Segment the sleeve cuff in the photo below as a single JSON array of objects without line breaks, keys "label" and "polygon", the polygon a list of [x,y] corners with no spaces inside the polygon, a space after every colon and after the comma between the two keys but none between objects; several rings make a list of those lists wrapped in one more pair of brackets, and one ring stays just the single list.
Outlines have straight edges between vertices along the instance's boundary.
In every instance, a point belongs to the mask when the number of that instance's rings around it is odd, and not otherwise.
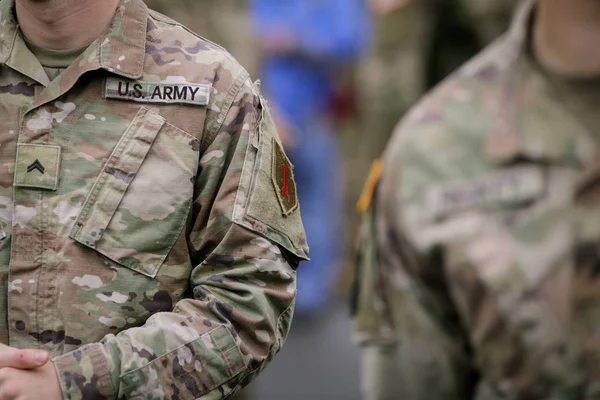
[{"label": "sleeve cuff", "polygon": [[94,343],[80,348],[71,352],[55,358],[52,360],[57,372],[64,398],[74,400],[78,399],[109,400],[115,399],[115,394],[111,379],[108,360],[100,343]]}]

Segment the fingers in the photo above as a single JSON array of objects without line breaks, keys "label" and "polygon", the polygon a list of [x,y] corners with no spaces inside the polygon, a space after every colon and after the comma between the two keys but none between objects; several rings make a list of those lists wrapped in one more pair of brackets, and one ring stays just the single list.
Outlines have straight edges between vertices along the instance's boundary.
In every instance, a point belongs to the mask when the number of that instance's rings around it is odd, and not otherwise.
[{"label": "fingers", "polygon": [[49,359],[49,355],[46,351],[25,349],[26,350],[17,349],[6,346],[0,346],[0,368],[5,368],[7,367],[19,369],[30,369],[37,368],[46,364]]},{"label": "fingers", "polygon": [[19,398],[20,392],[18,385],[19,384],[16,373],[20,370],[9,368],[0,368],[0,400],[14,400]]}]

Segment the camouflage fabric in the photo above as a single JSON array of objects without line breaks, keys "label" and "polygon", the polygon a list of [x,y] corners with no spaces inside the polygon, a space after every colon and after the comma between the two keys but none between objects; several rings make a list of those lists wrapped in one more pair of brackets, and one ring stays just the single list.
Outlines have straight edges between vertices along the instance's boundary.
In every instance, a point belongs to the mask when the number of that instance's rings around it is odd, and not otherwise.
[{"label": "camouflage fabric", "polygon": [[[350,247],[354,246],[359,218],[355,212],[354,204],[358,198],[371,163],[381,155],[398,121],[440,76],[444,77],[469,58],[481,47],[496,39],[508,28],[517,0],[443,0],[439,1],[423,0],[380,0],[386,4],[393,4],[386,13],[374,15],[374,42],[369,56],[365,57],[359,68],[359,104],[361,128],[342,138],[347,161],[347,194],[349,214],[347,218],[351,240]],[[472,48],[462,37],[455,37],[457,25],[466,30],[475,30],[476,42]],[[446,33],[448,26],[452,26],[454,30]]]},{"label": "camouflage fabric", "polygon": [[[258,374],[281,347],[290,326],[295,292],[295,268],[308,251],[298,208],[284,211],[273,179],[279,172],[271,161],[278,138],[267,106],[245,71],[225,50],[194,35],[170,19],[149,11],[141,0],[122,0],[108,32],[97,40],[51,83],[37,60],[28,50],[13,18],[14,0],[0,2],[0,101],[3,117],[0,121],[0,342],[18,348],[39,348],[51,352],[66,399],[105,399],[128,398],[161,399],[225,399]],[[288,180],[288,191],[296,187]]]},{"label": "camouflage fabric", "polygon": [[252,77],[257,76],[259,65],[258,55],[259,53],[248,15],[248,9],[247,0],[145,0],[149,7],[166,15],[176,20],[195,32],[225,47],[249,72]]},{"label": "camouflage fabric", "polygon": [[489,400],[512,399],[550,399],[573,400],[600,398],[600,279],[600,146],[597,133],[589,130],[569,112],[539,70],[533,67],[527,52],[528,26],[534,3],[528,2],[520,11],[509,34],[482,53],[420,102],[396,130],[384,156],[382,176],[363,226],[359,263],[359,290],[355,302],[357,339],[365,346],[365,399],[468,399]]}]

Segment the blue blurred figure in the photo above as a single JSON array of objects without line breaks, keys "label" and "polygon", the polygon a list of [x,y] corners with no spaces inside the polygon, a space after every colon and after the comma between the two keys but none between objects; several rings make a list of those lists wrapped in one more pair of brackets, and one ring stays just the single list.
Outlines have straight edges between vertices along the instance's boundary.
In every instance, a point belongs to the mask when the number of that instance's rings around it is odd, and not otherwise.
[{"label": "blue blurred figure", "polygon": [[303,263],[298,272],[298,291],[296,309],[297,314],[316,314],[326,304],[336,273],[334,267],[339,258],[343,234],[340,230],[341,197],[340,172],[341,166],[336,141],[327,120],[336,78],[336,71],[357,57],[367,47],[370,30],[369,14],[364,0],[250,0],[250,9],[254,25],[263,54],[261,79],[267,96],[279,119],[279,129],[294,167],[303,220],[309,243],[311,262]]}]

